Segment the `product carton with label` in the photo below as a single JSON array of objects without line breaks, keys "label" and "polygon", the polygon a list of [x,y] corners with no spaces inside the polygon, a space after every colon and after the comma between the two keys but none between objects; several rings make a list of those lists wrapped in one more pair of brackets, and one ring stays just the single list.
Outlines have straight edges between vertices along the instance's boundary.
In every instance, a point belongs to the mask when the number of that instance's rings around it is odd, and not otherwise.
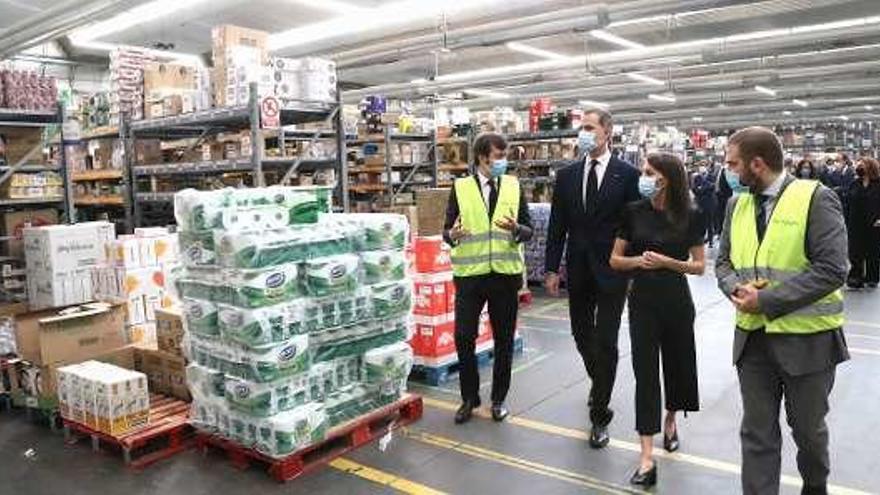
[{"label": "product carton with label", "polygon": [[451,272],[441,272],[428,274],[418,273],[413,275],[415,294],[414,308],[413,313],[418,315],[433,316],[442,315],[454,311],[454,304],[449,307],[449,298],[447,292],[449,284],[452,280],[452,276]]},{"label": "product carton with label", "polygon": [[56,273],[62,273],[89,268],[105,263],[106,259],[105,243],[114,239],[115,226],[108,222],[86,222],[81,224],[67,225],[54,225],[35,228],[25,228],[23,232],[24,247],[27,270],[41,270]]},{"label": "product carton with label", "polygon": [[156,327],[155,322],[148,322],[140,324],[128,326],[126,330],[127,334],[127,343],[140,347],[153,349],[157,346]]},{"label": "product carton with label", "polygon": [[414,239],[413,248],[416,272],[421,273],[430,273],[447,272],[452,269],[451,262],[451,253],[450,248],[446,245],[441,236],[416,236]]},{"label": "product carton with label", "polygon": [[157,333],[157,338],[158,350],[180,356],[182,356],[182,344],[184,336],[184,331],[180,312],[170,308],[166,309],[155,310]]}]

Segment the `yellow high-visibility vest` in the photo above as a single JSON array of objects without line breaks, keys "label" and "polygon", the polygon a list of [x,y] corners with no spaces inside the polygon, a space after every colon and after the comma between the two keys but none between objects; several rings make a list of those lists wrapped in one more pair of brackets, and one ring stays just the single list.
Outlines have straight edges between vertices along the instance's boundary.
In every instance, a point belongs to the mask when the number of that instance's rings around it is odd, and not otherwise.
[{"label": "yellow high-visibility vest", "polygon": [[513,233],[496,227],[495,222],[507,216],[516,219],[519,211],[520,185],[516,177],[503,174],[500,178],[500,189],[493,217],[490,219],[478,182],[472,176],[456,179],[454,184],[462,228],[469,231],[470,235],[459,240],[457,245],[453,247],[451,255],[454,277],[468,277],[488,274],[492,272],[502,274],[522,274],[524,267],[523,257],[521,247],[514,239]]},{"label": "yellow high-visibility vest", "polygon": [[[730,249],[730,260],[742,283],[752,280],[763,279],[769,282],[768,287],[774,287],[784,283],[807,269],[810,263],[805,251],[809,209],[813,195],[818,185],[817,181],[795,180],[784,190],[771,214],[762,243],[758,241],[754,195],[747,193],[740,194],[731,218]],[[811,334],[842,327],[844,323],[843,295],[839,287],[816,302],[773,320],[762,314],[752,314],[737,312],[736,323],[739,328],[748,331],[764,328],[767,333],[788,334]]]}]

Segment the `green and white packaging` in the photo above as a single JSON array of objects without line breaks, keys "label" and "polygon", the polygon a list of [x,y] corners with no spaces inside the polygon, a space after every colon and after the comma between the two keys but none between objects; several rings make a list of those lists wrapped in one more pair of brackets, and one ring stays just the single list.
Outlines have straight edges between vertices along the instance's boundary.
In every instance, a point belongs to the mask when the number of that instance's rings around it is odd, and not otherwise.
[{"label": "green and white packaging", "polygon": [[274,346],[307,331],[304,324],[306,300],[295,300],[269,307],[250,309],[220,304],[219,319],[220,332],[224,339],[236,342],[246,347],[257,349]]},{"label": "green and white packaging", "polygon": [[274,416],[267,421],[274,435],[274,441],[270,456],[282,457],[293,453],[307,446],[321,441],[325,438],[328,427],[324,404],[310,403],[292,410],[284,412]]},{"label": "green and white packaging", "polygon": [[196,334],[211,337],[216,337],[220,335],[218,320],[218,308],[216,304],[210,301],[195,299],[183,298],[183,315],[187,331]]},{"label": "green and white packaging", "polygon": [[228,377],[225,382],[225,397],[233,409],[247,416],[258,417],[268,417],[294,408],[306,404],[308,399],[309,373],[303,373],[298,375],[267,383],[260,383],[234,377]]},{"label": "green and white packaging", "polygon": [[412,304],[412,283],[408,280],[376,284],[371,286],[372,294],[372,301],[374,312],[374,317],[378,319],[387,318],[408,314],[410,313]]},{"label": "green and white packaging", "polygon": [[188,231],[184,230],[179,232],[179,238],[181,258],[185,266],[190,267],[196,267],[213,266],[217,264],[218,260],[215,245],[215,236],[214,231],[210,230],[202,231]]},{"label": "green and white packaging", "polygon": [[251,270],[239,269],[229,269],[221,271],[221,282],[220,287],[224,288],[223,294],[217,294],[217,301],[245,308],[255,308],[264,307],[293,300],[300,296],[299,265],[295,263],[288,263],[280,265]]},{"label": "green and white packaging", "polygon": [[194,399],[208,400],[212,398],[217,399],[225,399],[225,375],[220,371],[206,367],[196,363],[190,363],[186,369],[186,376],[189,389]]},{"label": "green and white packaging", "polygon": [[306,372],[310,366],[309,339],[307,335],[298,335],[276,346],[260,350],[240,349],[237,354],[237,364],[231,374],[237,377],[264,383]]},{"label": "green and white packaging", "polygon": [[371,284],[403,280],[406,275],[406,262],[405,257],[402,251],[392,250],[381,250],[379,251],[367,251],[360,253],[362,261],[364,274],[364,283]]},{"label": "green and white packaging", "polygon": [[232,205],[234,189],[225,189],[214,191],[199,191],[192,189],[186,189],[175,194],[174,199],[175,218],[181,232],[191,231],[206,231],[222,227],[222,219],[223,211]]},{"label": "green and white packaging", "polygon": [[307,228],[301,227],[255,233],[238,233],[218,231],[215,238],[220,266],[228,268],[262,268],[286,263],[299,262],[321,257],[349,253],[353,251],[352,242],[341,229],[318,231],[313,227]]},{"label": "green and white packaging", "polygon": [[265,230],[275,230],[285,228],[288,224],[288,212],[283,206],[267,205],[265,206],[256,206],[229,208],[222,210],[221,217],[221,229],[228,232],[257,232]]},{"label": "green and white packaging", "polygon": [[366,375],[366,382],[378,388],[382,396],[397,399],[405,391],[407,378],[411,372],[414,360],[412,347],[404,342],[397,343],[373,349],[366,352],[363,358]]},{"label": "green and white packaging", "polygon": [[333,295],[321,298],[309,298],[305,308],[304,325],[308,333],[317,333],[326,329],[356,324],[372,319],[371,292],[367,287],[359,287],[351,295]]},{"label": "green and white packaging", "polygon": [[360,258],[352,253],[343,255],[329,256],[310,260],[305,263],[305,284],[307,292],[314,296],[325,296],[331,294],[351,293],[356,289],[360,280]]}]

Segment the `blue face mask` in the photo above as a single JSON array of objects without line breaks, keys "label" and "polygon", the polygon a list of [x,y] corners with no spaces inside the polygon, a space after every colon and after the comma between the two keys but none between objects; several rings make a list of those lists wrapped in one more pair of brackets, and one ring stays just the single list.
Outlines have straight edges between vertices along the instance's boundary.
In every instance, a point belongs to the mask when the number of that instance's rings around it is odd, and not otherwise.
[{"label": "blue face mask", "polygon": [[582,154],[588,154],[593,151],[596,147],[596,136],[595,132],[581,130],[578,135],[578,152]]},{"label": "blue face mask", "polygon": [[640,194],[644,197],[649,199],[653,199],[657,195],[658,191],[657,184],[657,177],[640,176],[638,186]]},{"label": "blue face mask", "polygon": [[508,166],[508,162],[506,158],[493,161],[491,165],[490,174],[492,178],[496,178],[501,176],[505,174],[507,170]]},{"label": "blue face mask", "polygon": [[734,193],[738,193],[746,191],[749,189],[748,186],[743,185],[740,180],[739,174],[735,173],[728,169],[725,169],[725,178]]}]

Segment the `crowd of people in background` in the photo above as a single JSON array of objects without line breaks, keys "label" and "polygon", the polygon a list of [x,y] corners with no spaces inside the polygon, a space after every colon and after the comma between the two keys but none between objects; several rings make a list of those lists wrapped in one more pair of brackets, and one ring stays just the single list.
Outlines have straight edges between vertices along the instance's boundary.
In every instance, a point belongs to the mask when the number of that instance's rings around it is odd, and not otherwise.
[{"label": "crowd of people in background", "polygon": [[[789,159],[785,160],[785,168],[790,175],[797,178],[818,181],[836,193],[844,207],[849,244],[851,268],[846,286],[855,289],[876,288],[880,282],[880,163],[872,157],[864,156],[854,161],[848,153],[839,153],[836,158],[828,158],[823,162],[815,162],[807,157],[796,161]],[[714,246],[721,234],[726,206],[730,197],[743,188],[738,182],[731,185],[730,177],[721,163],[710,160],[702,160],[691,164],[689,181],[693,197],[703,216],[706,242],[710,248]]]}]

